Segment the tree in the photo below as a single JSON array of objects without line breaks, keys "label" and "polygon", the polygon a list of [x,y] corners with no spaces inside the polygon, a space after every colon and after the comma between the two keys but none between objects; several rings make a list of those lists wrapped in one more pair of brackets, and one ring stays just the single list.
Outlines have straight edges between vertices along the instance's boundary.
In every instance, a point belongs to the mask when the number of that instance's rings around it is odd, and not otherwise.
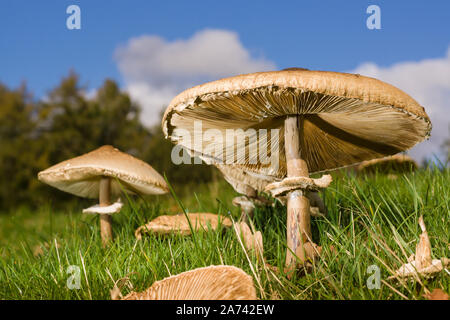
[{"label": "tree", "polygon": [[80,85],[78,75],[72,72],[56,87],[50,91],[47,98],[42,101],[33,101],[24,86],[14,91],[0,85],[0,172],[7,180],[0,186],[0,209],[10,208],[20,204],[35,206],[44,204],[50,200],[54,206],[73,197],[48,186],[38,181],[37,173],[55,164],[88,152],[108,143],[149,163],[160,173],[166,173],[169,180],[174,186],[184,186],[211,180],[214,168],[204,165],[174,165],[171,160],[172,143],[164,138],[161,128],[157,125],[150,129],[143,126],[140,120],[141,111],[138,105],[134,103],[126,93],[122,92],[115,82],[107,79],[93,97],[86,97],[86,88]]},{"label": "tree", "polygon": [[11,90],[0,84],[0,175],[3,181],[0,187],[0,206],[5,208],[15,204],[19,204],[27,201],[29,192],[33,185],[29,178],[34,174],[36,164],[40,160],[34,158],[34,149],[32,145],[33,135],[35,124],[33,120],[33,108],[31,102],[31,98],[24,85],[16,90]]}]

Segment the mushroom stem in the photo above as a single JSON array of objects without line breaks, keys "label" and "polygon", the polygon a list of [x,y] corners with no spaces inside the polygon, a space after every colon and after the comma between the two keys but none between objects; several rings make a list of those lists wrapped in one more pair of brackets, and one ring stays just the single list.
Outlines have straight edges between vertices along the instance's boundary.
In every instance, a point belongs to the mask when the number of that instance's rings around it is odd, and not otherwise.
[{"label": "mushroom stem", "polygon": [[[287,196],[287,243],[288,247],[286,257],[286,267],[290,269],[295,267],[296,263],[295,252],[301,261],[305,261],[305,255],[304,250],[297,250],[302,247],[311,239],[310,216],[310,205],[309,200],[306,195],[306,190],[296,190],[291,192]],[[302,116],[290,116],[285,119],[285,151],[287,167],[287,177],[297,177],[302,176],[309,177],[308,167],[306,161],[300,156],[305,152],[301,137],[303,137],[303,128],[304,120]]]},{"label": "mushroom stem", "polygon": [[[105,214],[100,214],[100,227],[102,243],[105,248],[109,242],[113,240],[112,227],[112,220],[111,215]],[[102,177],[100,181],[99,188],[99,206],[108,206],[111,204],[110,200],[110,196],[111,182],[109,177]]]}]

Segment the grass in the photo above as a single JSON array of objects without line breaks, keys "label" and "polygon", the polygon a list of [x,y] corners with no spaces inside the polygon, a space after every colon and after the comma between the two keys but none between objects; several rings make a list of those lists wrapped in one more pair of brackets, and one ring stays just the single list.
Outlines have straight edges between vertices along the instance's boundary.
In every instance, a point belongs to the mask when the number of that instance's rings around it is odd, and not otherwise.
[{"label": "grass", "polygon": [[[172,214],[182,212],[172,195],[133,200],[125,205],[121,213],[113,217],[115,241],[108,249],[102,249],[97,216],[80,215],[81,207],[71,208],[64,212],[53,212],[50,205],[35,212],[25,209],[18,209],[12,214],[0,214],[0,299],[110,299],[110,290],[117,280],[128,276],[135,291],[142,291],[161,278],[199,267],[221,264],[236,265],[254,277],[259,299],[423,299],[423,294],[437,287],[450,292],[449,271],[443,271],[434,278],[400,282],[386,279],[413,253],[421,231],[417,223],[419,216],[423,215],[431,241],[433,258],[449,257],[450,185],[450,170],[423,170],[399,176],[395,181],[380,175],[358,177],[337,173],[330,187],[322,193],[329,211],[327,218],[312,218],[313,239],[323,247],[322,257],[308,273],[288,279],[285,274],[275,274],[267,269],[252,255],[247,256],[232,229],[196,233],[194,237],[171,236],[161,237],[150,235],[137,242],[134,236],[134,229],[160,214]],[[189,212],[213,212],[238,218],[239,210],[230,204],[236,194],[225,181],[215,181],[208,185],[190,186],[191,192],[177,190],[183,205]],[[286,212],[284,207],[278,205],[274,208],[260,208],[255,212],[254,224],[263,234],[265,257],[268,263],[282,268],[285,257],[285,234]],[[80,290],[70,290],[66,284],[71,274],[67,272],[70,265],[79,266],[81,286]],[[380,269],[381,284],[379,289],[369,289],[366,282],[371,275],[367,270],[373,264]],[[33,252],[38,245],[43,251],[36,257]],[[125,286],[121,293],[126,294],[131,289]]]}]

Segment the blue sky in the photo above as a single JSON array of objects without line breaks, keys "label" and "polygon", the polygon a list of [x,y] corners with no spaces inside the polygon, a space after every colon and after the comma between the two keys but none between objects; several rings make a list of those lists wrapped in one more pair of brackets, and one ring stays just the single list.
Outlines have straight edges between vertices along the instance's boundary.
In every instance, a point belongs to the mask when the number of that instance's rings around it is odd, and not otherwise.
[{"label": "blue sky", "polygon": [[[416,60],[442,56],[450,43],[450,1],[444,1],[264,1],[63,1],[59,0],[45,1],[2,0],[0,4],[0,81],[16,87],[22,80],[26,80],[31,90],[40,96],[56,83],[71,67],[78,72],[86,83],[93,87],[98,87],[106,76],[123,81],[113,58],[113,52],[118,45],[126,42],[129,38],[145,34],[157,34],[169,39],[186,38],[203,28],[225,29],[237,32],[243,44],[256,56],[263,56],[275,62],[278,67],[301,66],[313,69],[336,70],[341,71],[353,69],[362,62],[371,61],[383,66],[406,60]],[[368,16],[365,11],[369,4],[379,4],[382,15],[382,30],[368,30],[364,22]],[[68,15],[65,11],[69,4],[79,4],[82,15],[82,30],[67,30],[65,22]]]},{"label": "blue sky", "polygon": [[[404,75],[399,76],[394,67],[408,62],[422,66],[424,61],[436,59],[445,66],[447,51],[450,45],[450,1],[247,1],[73,1],[57,0],[47,1],[1,0],[0,5],[0,82],[16,88],[22,81],[26,81],[30,90],[39,98],[45,95],[71,68],[80,74],[82,83],[94,90],[108,77],[117,80],[125,90],[130,89],[140,79],[144,85],[152,85],[151,75],[139,75],[126,73],[129,62],[117,58],[118,48],[130,46],[130,40],[145,36],[156,36],[165,41],[164,46],[178,40],[188,41],[197,33],[207,30],[221,30],[237,36],[239,40],[229,40],[247,53],[251,62],[255,68],[262,66],[279,69],[293,66],[324,70],[347,71],[358,70],[369,75],[378,75],[402,88],[404,82],[406,89],[415,90],[414,86],[403,81]],[[66,7],[75,3],[81,7],[81,30],[67,30],[66,25]],[[370,30],[366,28],[367,8],[371,3],[381,7],[381,30]],[[442,105],[433,108],[439,111],[446,107],[441,100],[450,96],[446,74],[440,74],[443,83],[437,83],[436,87],[444,87],[439,100],[431,103]],[[183,85],[197,83],[193,80],[167,89],[169,95],[173,90],[184,89]],[[445,135],[445,120],[440,126],[441,135]],[[421,103],[427,108],[425,103],[432,101],[423,96]],[[199,80],[198,75],[193,74],[192,79]],[[155,73],[153,65],[149,70]],[[443,118],[448,122],[448,115]],[[408,92],[414,97],[414,92]]]}]

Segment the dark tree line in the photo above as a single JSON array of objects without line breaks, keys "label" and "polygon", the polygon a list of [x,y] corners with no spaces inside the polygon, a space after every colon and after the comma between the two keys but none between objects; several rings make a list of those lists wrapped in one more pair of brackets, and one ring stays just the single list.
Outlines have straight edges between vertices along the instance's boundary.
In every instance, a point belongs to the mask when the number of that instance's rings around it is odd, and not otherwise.
[{"label": "dark tree line", "polygon": [[176,186],[209,181],[213,174],[212,168],[208,166],[174,165],[171,160],[172,143],[164,138],[159,122],[152,128],[147,128],[141,124],[141,112],[139,106],[111,80],[106,80],[93,98],[87,98],[76,74],[71,72],[67,77],[63,78],[60,84],[50,92],[46,98],[35,102],[25,86],[13,90],[0,83],[0,175],[2,179],[0,186],[0,210],[4,211],[20,205],[35,207],[50,201],[58,203],[67,200],[70,196],[44,185],[37,180],[37,173],[56,163],[90,151],[105,144],[110,144],[147,162],[162,174],[166,174],[170,182]]}]

